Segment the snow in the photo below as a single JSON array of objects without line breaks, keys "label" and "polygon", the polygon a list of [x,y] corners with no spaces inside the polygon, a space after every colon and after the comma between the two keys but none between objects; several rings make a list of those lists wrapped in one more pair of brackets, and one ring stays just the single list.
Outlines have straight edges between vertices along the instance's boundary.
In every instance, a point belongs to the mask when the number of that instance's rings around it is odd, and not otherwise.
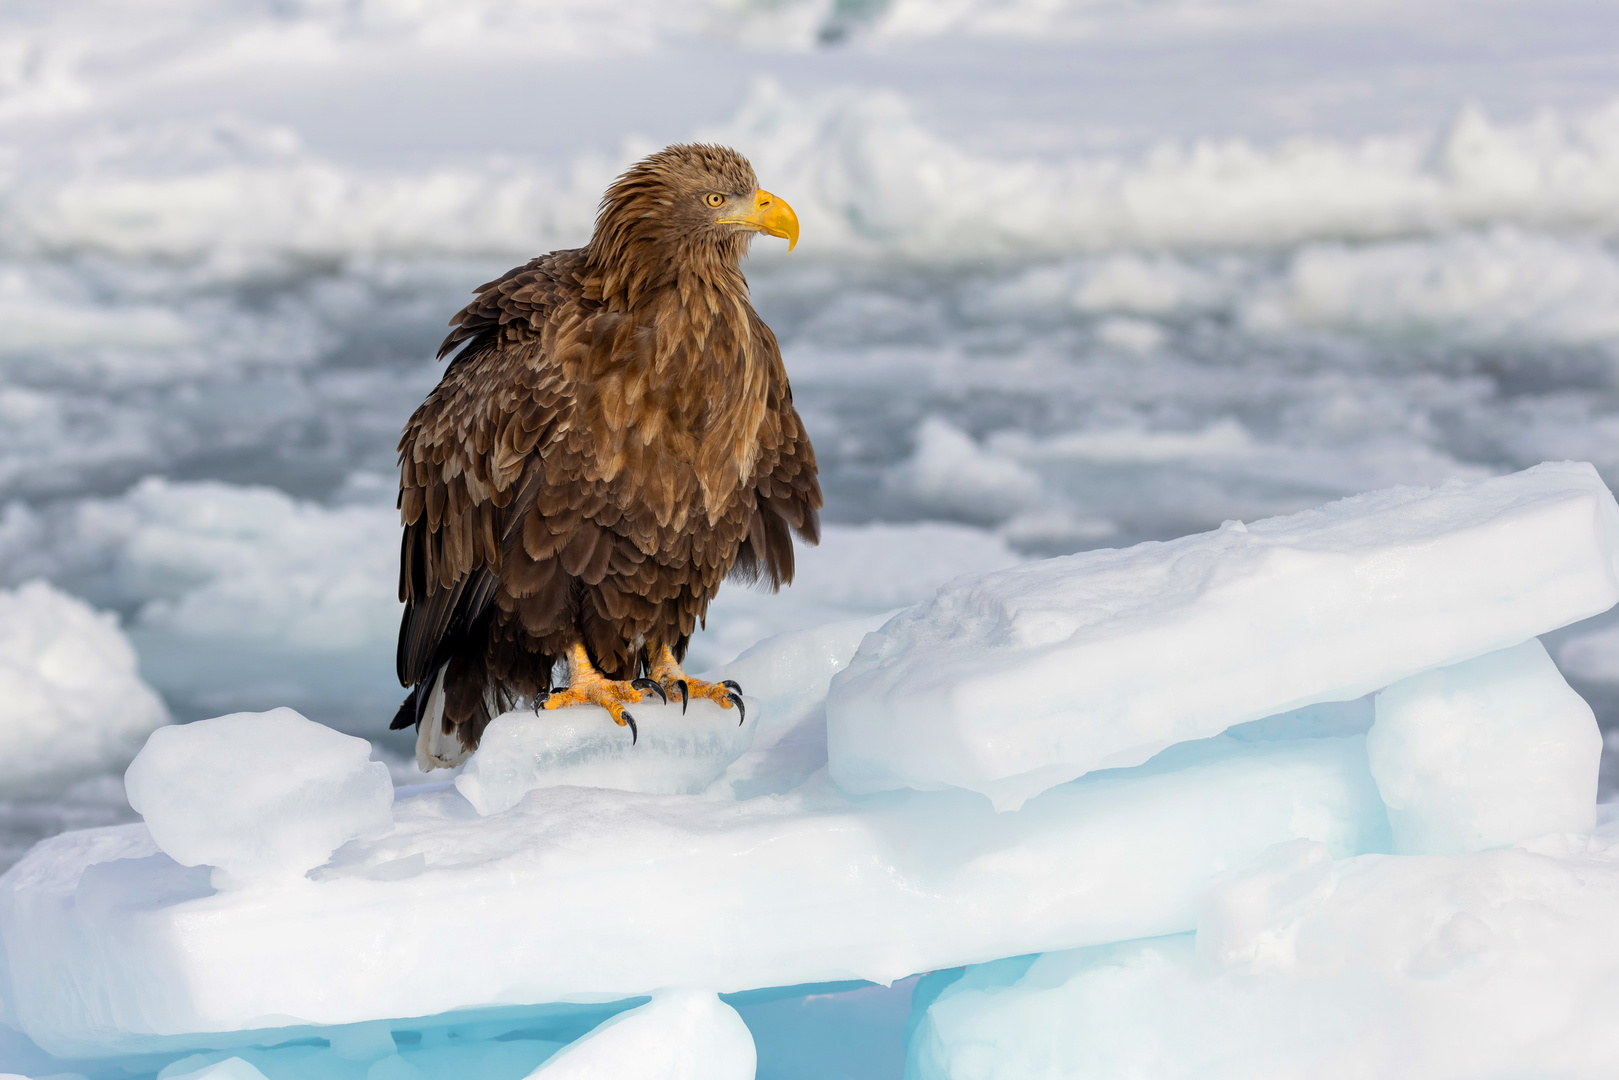
[{"label": "snow", "polygon": [[645,703],[632,709],[640,732],[633,743],[628,729],[615,725],[605,710],[591,707],[537,713],[532,710],[511,711],[490,721],[478,748],[455,778],[455,786],[480,815],[494,814],[512,807],[531,789],[563,784],[660,794],[696,794],[711,785],[751,744],[756,726],[739,721],[737,712],[705,700],[692,702],[683,714],[677,698],[672,704]]},{"label": "snow", "polygon": [[[921,792],[853,802],[815,776],[789,793],[733,801],[560,786],[534,790],[504,813],[481,818],[452,787],[404,794],[395,804],[392,830],[344,845],[327,865],[282,888],[220,891],[160,853],[143,824],[71,833],[43,842],[0,881],[0,931],[8,967],[6,1021],[55,1054],[89,1054],[260,1041],[253,1028],[431,1015],[478,1006],[615,1000],[683,984],[728,991],[852,979],[887,982],[919,971],[1041,950],[1192,929],[1196,898],[1212,875],[1286,839],[1309,835],[1340,855],[1387,849],[1387,822],[1366,766],[1363,736],[1256,741],[1223,738],[1190,745],[1138,769],[1085,778],[1032,800],[1019,814],[997,814],[975,795]],[[444,913],[475,910],[477,918],[454,918],[452,945]]]},{"label": "snow", "polygon": [[563,1050],[529,1075],[536,1080],[754,1080],[757,1054],[752,1036],[737,1011],[710,992],[672,989],[655,994],[648,1004],[618,1014]]},{"label": "snow", "polygon": [[1590,706],[1566,683],[1539,640],[1531,640],[1519,646],[1401,680],[1382,690],[1376,697],[1376,721],[1366,736],[1370,767],[1390,816],[1395,852],[1403,854],[1461,854],[1510,845],[1548,833],[1588,833],[1594,828],[1598,770],[1603,741]]},{"label": "snow", "polygon": [[130,806],[141,814],[153,843],[180,867],[216,867],[211,879],[215,889],[244,888],[295,879],[328,860],[336,848],[355,837],[385,830],[391,822],[392,782],[386,765],[370,760],[370,743],[312,722],[288,708],[262,713],[242,713],[156,730],[124,774]]},{"label": "snow", "polygon": [[115,615],[95,611],[82,601],[38,580],[9,591],[0,591],[0,738],[8,749],[0,758],[0,793],[10,796],[53,790],[128,762],[149,733],[170,721],[164,703],[139,676],[135,651],[118,627]]},{"label": "snow", "polygon": [[1201,905],[1196,933],[993,963],[969,970],[928,1007],[911,1042],[908,1077],[972,1080],[1045,1074],[1199,1078],[1340,1078],[1403,1075],[1448,1080],[1485,1076],[1605,1077],[1619,1048],[1619,1030],[1605,1019],[1618,1007],[1619,940],[1610,931],[1612,907],[1619,898],[1619,834],[1611,822],[1589,837],[1549,837],[1517,848],[1455,856],[1366,855],[1340,860],[1308,840],[1283,844],[1217,884]]},{"label": "snow", "polygon": [[848,792],[957,787],[985,794],[999,809],[1014,809],[1041,791],[1094,770],[1139,764],[1168,745],[1307,704],[1353,698],[1434,666],[1458,663],[1596,614],[1619,602],[1619,508],[1591,465],[1563,462],[1477,482],[1377,491],[1302,513],[1124,550],[1099,550],[957,580],[930,602],[901,613],[863,643],[851,664],[834,681],[826,704],[830,775]]}]

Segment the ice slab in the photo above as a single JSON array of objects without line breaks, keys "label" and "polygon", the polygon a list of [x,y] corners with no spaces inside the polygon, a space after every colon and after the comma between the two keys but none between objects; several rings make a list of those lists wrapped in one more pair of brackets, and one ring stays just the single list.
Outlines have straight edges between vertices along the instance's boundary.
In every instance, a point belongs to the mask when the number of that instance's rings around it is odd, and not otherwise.
[{"label": "ice slab", "polygon": [[1296,514],[1125,549],[1092,551],[951,582],[929,603],[904,611],[865,641],[847,669],[834,678],[826,712],[832,778],[849,792],[957,787],[985,794],[1001,809],[1014,809],[1039,791],[1094,770],[1138,764],[1167,745],[1311,703],[1354,698],[1429,668],[1464,661],[1603,611],[1619,600],[1619,508],[1592,466],[1583,463],[1555,463],[1481,481],[1379,491]]},{"label": "ice slab", "polygon": [[1619,833],[1611,823],[1587,839],[1549,838],[1523,848],[1456,856],[1368,855],[1335,862],[1319,846],[1300,841],[1282,846],[1221,883],[1202,906],[1196,933],[986,964],[936,994],[911,1039],[908,1078],[982,1080],[1032,1076],[1149,1076],[1159,1080],[1337,1080],[1383,1075],[1448,1080],[1516,1076],[1597,1080],[1611,1076],[1619,1045],[1619,939],[1611,925],[1619,897]]},{"label": "ice slab", "polygon": [[1517,646],[1401,680],[1376,695],[1376,720],[1366,737],[1371,769],[1389,813],[1395,852],[1403,854],[1459,854],[1504,846],[1553,832],[1588,832],[1593,828],[1603,739],[1590,706],[1567,684],[1540,642],[1534,639]]},{"label": "ice slab", "polygon": [[640,729],[633,744],[629,730],[614,724],[604,708],[575,708],[538,714],[529,709],[506,713],[489,723],[479,746],[454,781],[456,787],[482,816],[513,807],[529,790],[563,784],[660,794],[695,794],[707,788],[750,746],[756,726],[712,701],[692,701],[683,713],[680,704],[643,703],[632,710]]},{"label": "ice slab", "polygon": [[37,580],[10,591],[0,591],[0,739],[6,750],[0,757],[0,795],[32,794],[54,790],[76,779],[121,766],[133,756],[149,733],[170,720],[163,702],[138,674],[135,652],[119,628],[114,614],[96,612],[82,601]]},{"label": "ice slab", "polygon": [[181,867],[158,850],[143,824],[65,834],[40,844],[0,880],[0,930],[7,966],[6,1021],[58,1055],[116,1053],[173,1041],[228,1047],[248,1029],[422,1016],[481,1006],[617,1000],[672,986],[701,985],[721,992],[853,979],[887,982],[920,971],[1018,954],[1192,929],[1196,898],[1213,875],[1287,839],[1306,835],[1341,855],[1387,848],[1387,822],[1365,761],[1364,737],[1247,743],[1225,737],[1179,747],[1139,769],[1092,776],[1043,794],[1015,815],[998,814],[977,795],[922,791],[851,800],[821,776],[788,793],[735,801],[570,787],[538,789],[503,814],[481,818],[453,788],[399,798],[389,833],[345,844],[328,865],[277,890],[212,890],[205,873]]},{"label": "ice slab", "polygon": [[531,1072],[529,1080],[753,1080],[757,1062],[753,1037],[737,1011],[712,993],[692,990],[673,990],[657,993],[648,1004],[617,1014]]},{"label": "ice slab", "polygon": [[124,774],[130,806],[141,814],[154,844],[179,866],[214,866],[213,885],[220,888],[258,885],[299,876],[327,861],[339,846],[359,835],[385,830],[390,823],[394,789],[386,764],[370,761],[370,743],[311,722],[289,708],[260,713],[242,713],[156,730]]}]

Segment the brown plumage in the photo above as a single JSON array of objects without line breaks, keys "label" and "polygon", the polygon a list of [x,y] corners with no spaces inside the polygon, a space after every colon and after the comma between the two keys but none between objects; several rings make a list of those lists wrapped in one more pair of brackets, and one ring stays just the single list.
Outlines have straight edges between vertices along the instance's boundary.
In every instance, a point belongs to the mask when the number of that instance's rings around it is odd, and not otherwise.
[{"label": "brown plumage", "polygon": [[[544,701],[556,666],[579,644],[597,673],[617,682],[619,704],[630,700],[621,683],[651,673],[666,689],[682,684],[669,672],[727,576],[781,586],[793,577],[792,533],[814,544],[821,500],[813,451],[796,410],[776,339],[751,306],[740,263],[755,232],[797,236],[790,208],[759,188],[749,162],[723,146],[679,145],[660,151],[628,170],[606,191],[589,245],[544,255],[477,289],[477,298],[456,316],[439,356],[457,351],[440,383],[409,420],[400,442],[402,542],[399,596],[406,605],[396,660],[402,684],[413,689],[391,726],[427,725],[440,707],[439,743],[459,752],[418,752],[424,766],[449,764],[475,747],[490,717],[522,700]],[[576,698],[592,674],[580,658],[570,665]],[[442,670],[442,706],[431,701]]]}]

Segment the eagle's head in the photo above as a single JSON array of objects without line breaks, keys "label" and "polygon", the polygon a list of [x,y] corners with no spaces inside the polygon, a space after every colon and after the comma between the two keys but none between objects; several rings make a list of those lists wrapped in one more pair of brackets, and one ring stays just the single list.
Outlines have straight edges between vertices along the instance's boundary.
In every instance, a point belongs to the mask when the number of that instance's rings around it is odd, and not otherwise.
[{"label": "eagle's head", "polygon": [[789,240],[789,251],[796,245],[799,229],[796,214],[784,200],[760,188],[750,162],[731,148],[709,144],[675,144],[645,158],[615,180],[603,197],[589,249],[592,261],[612,277],[632,269],[625,263],[660,263],[673,270],[685,265],[696,271],[737,265],[755,234],[762,232]]}]

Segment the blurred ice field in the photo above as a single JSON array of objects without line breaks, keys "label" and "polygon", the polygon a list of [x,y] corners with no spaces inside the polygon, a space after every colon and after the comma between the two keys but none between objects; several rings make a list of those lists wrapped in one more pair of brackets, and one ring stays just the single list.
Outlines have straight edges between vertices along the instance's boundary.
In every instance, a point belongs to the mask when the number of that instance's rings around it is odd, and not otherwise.
[{"label": "blurred ice field", "polygon": [[[0,588],[40,578],[117,616],[150,682],[178,721],[282,705],[373,741],[402,783],[417,779],[406,738],[383,731],[402,693],[393,676],[397,557],[393,447],[403,421],[437,380],[436,344],[473,287],[538,252],[583,243],[605,181],[645,151],[682,138],[735,144],[804,221],[796,253],[761,243],[746,268],[758,308],[776,332],[821,463],[827,538],[779,597],[727,587],[690,650],[694,671],[718,665],[767,634],[922,601],[947,578],[1021,559],[1169,537],[1301,508],[1362,490],[1511,471],[1548,459],[1586,459],[1619,481],[1619,6],[1606,3],[1239,3],[831,2],[226,4],[178,0],[134,15],[116,3],[8,4],[0,49]],[[54,831],[129,819],[116,769],[103,764],[39,790],[0,791],[0,866]],[[1608,732],[1619,728],[1619,638],[1596,619],[1547,641]],[[1606,797],[1619,787],[1619,759],[1603,772]]]}]

